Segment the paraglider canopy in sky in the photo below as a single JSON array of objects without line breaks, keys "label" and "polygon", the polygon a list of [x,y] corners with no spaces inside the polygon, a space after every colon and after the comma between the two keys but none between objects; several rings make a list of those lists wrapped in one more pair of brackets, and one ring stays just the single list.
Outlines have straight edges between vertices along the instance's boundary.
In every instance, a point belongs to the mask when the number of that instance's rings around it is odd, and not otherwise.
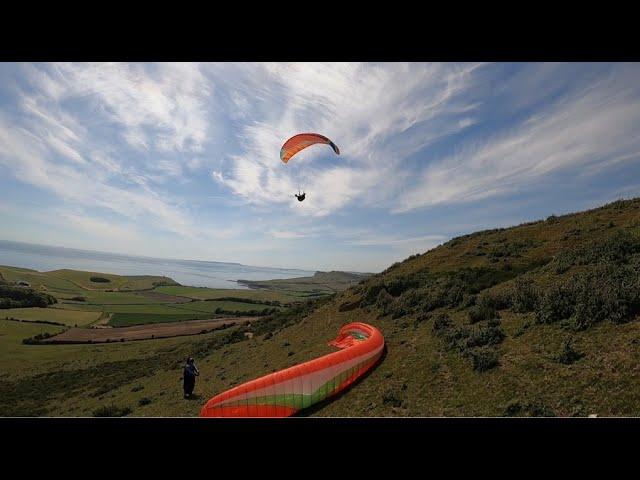
[{"label": "paraglider canopy in sky", "polygon": [[285,142],[280,151],[280,157],[283,162],[286,163],[295,155],[302,150],[315,144],[326,144],[330,145],[336,154],[340,154],[338,147],[328,138],[322,135],[315,133],[302,133],[292,137]]}]

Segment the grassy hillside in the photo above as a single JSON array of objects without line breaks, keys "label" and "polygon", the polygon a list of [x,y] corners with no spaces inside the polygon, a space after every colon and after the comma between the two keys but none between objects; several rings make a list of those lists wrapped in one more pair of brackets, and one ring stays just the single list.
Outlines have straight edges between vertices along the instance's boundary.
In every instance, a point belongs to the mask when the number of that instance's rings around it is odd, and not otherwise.
[{"label": "grassy hillside", "polygon": [[[217,314],[237,314],[262,315],[281,309],[283,305],[299,299],[294,296],[274,291],[261,291],[234,289],[212,289],[181,286],[168,277],[152,276],[123,276],[94,272],[67,270],[44,272],[15,267],[0,266],[0,318],[11,318],[29,321],[50,321],[71,326],[88,326],[103,318],[109,317],[108,325],[116,327],[150,323],[158,323],[210,318]],[[5,298],[4,290],[11,290],[13,297],[19,294],[21,298],[30,292],[29,302]],[[14,286],[19,281],[28,282],[30,288]],[[19,308],[24,306],[43,307],[48,308]],[[58,301],[52,305],[47,300]]]},{"label": "grassy hillside", "polygon": [[355,285],[370,274],[365,274],[336,271],[329,272],[317,272],[311,277],[303,277],[288,279],[280,279],[261,281],[238,280],[237,282],[256,289],[266,289],[272,291],[285,293],[299,297],[314,297],[336,293]]},{"label": "grassy hillside", "polygon": [[[344,323],[363,320],[381,328],[389,347],[383,362],[365,379],[343,395],[308,414],[326,416],[533,416],[640,415],[640,321],[640,199],[613,203],[591,211],[547,219],[510,228],[485,231],[457,238],[424,254],[411,257],[341,293],[299,323],[272,335],[233,345],[224,356],[216,352],[201,362],[201,371],[212,376],[220,367],[252,377],[332,351],[326,344]],[[242,355],[242,365],[231,365],[228,359]]]},{"label": "grassy hillside", "polygon": [[[381,328],[387,343],[387,353],[380,365],[343,395],[303,414],[321,416],[590,416],[638,416],[640,412],[640,251],[640,199],[616,202],[595,210],[533,222],[506,229],[489,230],[457,238],[421,255],[413,256],[341,292],[276,313],[268,320],[198,336],[105,345],[20,345],[19,339],[41,332],[56,331],[62,327],[0,320],[0,414],[92,415],[97,409],[146,416],[196,416],[205,400],[239,383],[333,351],[327,344],[347,321],[364,321]],[[181,399],[178,370],[186,355],[193,355],[201,372],[193,401]],[[198,307],[198,303],[186,303],[175,307]]]},{"label": "grassy hillside", "polygon": [[245,299],[260,301],[275,301],[285,303],[295,301],[297,297],[281,291],[263,290],[216,289],[212,288],[202,287],[172,286],[163,286],[155,289],[155,291],[166,294],[186,297],[198,300],[208,300],[235,297],[241,297]]}]

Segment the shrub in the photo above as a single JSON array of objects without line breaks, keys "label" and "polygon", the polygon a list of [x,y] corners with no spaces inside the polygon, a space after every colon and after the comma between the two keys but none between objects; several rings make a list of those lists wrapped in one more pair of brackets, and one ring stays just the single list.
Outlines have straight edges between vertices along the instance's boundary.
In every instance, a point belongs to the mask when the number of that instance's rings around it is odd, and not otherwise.
[{"label": "shrub", "polygon": [[551,417],[555,416],[553,410],[546,406],[535,402],[533,403],[515,401],[509,403],[505,409],[504,416],[521,416],[525,415],[532,417]]},{"label": "shrub", "polygon": [[461,310],[462,309],[466,309],[475,305],[476,305],[477,301],[477,296],[472,294],[473,295],[465,294],[460,305]]},{"label": "shrub", "polygon": [[621,230],[609,234],[603,238],[589,242],[582,246],[573,250],[563,252],[557,256],[554,262],[555,273],[563,273],[573,266],[578,265],[594,265],[600,263],[612,263],[618,265],[622,265],[627,263],[633,255],[640,253],[640,239],[627,231]]},{"label": "shrub", "polygon": [[567,324],[578,331],[604,320],[609,320],[615,323],[623,323],[628,321],[640,311],[640,271],[635,263],[628,265],[617,265],[610,263],[603,263],[577,273],[562,283],[555,283],[546,289],[540,299],[536,312],[536,318],[539,323],[551,323],[561,320],[569,319]]},{"label": "shrub", "polygon": [[479,295],[476,303],[481,307],[491,308],[495,310],[502,310],[511,307],[510,295],[505,292],[484,292]]},{"label": "shrub", "polygon": [[30,288],[12,286],[7,284],[0,284],[0,309],[34,307],[39,307],[44,308],[49,305],[57,303],[57,299],[50,295],[40,292],[38,292]]},{"label": "shrub", "polygon": [[360,300],[355,301],[351,302],[346,302],[342,303],[339,307],[339,311],[342,312],[350,311],[355,309],[359,307],[360,305]]},{"label": "shrub", "polygon": [[490,326],[486,325],[471,331],[466,341],[466,347],[471,348],[489,345],[495,345],[500,343],[505,339],[505,334],[500,326]]},{"label": "shrub", "polygon": [[493,349],[485,348],[487,349],[480,349],[471,351],[470,354],[472,362],[473,370],[480,372],[487,371],[499,365],[499,360],[498,353]]},{"label": "shrub", "polygon": [[573,314],[574,308],[574,301],[572,297],[572,292],[567,288],[560,284],[554,284],[546,289],[540,299],[538,307],[536,311],[536,321],[539,323],[549,324],[569,317]]},{"label": "shrub", "polygon": [[485,320],[487,320],[495,318],[499,318],[499,314],[494,308],[486,306],[477,305],[468,310],[468,314],[469,322],[472,324]]},{"label": "shrub", "polygon": [[539,300],[539,293],[531,278],[525,277],[517,277],[514,282],[514,284],[510,291],[510,301],[512,310],[517,313],[521,313],[530,312],[535,310]]},{"label": "shrub", "polygon": [[152,401],[151,399],[147,397],[143,397],[138,401],[138,405],[141,406],[147,405],[151,403],[152,403]]},{"label": "shrub", "polygon": [[93,417],[123,417],[131,413],[133,411],[128,407],[120,407],[113,405],[108,406],[104,406],[97,409],[93,411]]},{"label": "shrub", "polygon": [[385,391],[382,398],[383,404],[387,405],[389,404],[393,407],[399,408],[403,406],[404,403],[402,397],[394,389],[390,388]]},{"label": "shrub", "polygon": [[556,355],[555,360],[560,363],[568,365],[573,363],[582,358],[584,354],[576,351],[573,347],[573,341],[570,339],[568,339],[563,342],[560,352]]},{"label": "shrub", "polygon": [[447,314],[441,313],[434,319],[433,329],[436,334],[445,330],[451,327],[452,323],[451,318]]},{"label": "shrub", "polygon": [[108,283],[112,282],[108,279],[103,277],[92,276],[91,278],[90,276],[90,281],[96,283]]},{"label": "shrub", "polygon": [[530,326],[530,322],[526,322],[515,331],[513,335],[515,337],[519,337],[523,335]]}]

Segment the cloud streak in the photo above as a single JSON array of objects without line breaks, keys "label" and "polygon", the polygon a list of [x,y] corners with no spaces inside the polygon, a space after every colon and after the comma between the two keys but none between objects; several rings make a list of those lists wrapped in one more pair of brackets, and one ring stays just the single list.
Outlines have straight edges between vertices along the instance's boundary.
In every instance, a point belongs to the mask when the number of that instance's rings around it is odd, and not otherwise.
[{"label": "cloud streak", "polygon": [[532,115],[520,125],[485,141],[463,146],[458,153],[429,163],[423,171],[408,194],[398,200],[395,211],[404,212],[421,207],[474,201],[523,190],[535,185],[536,181],[553,173],[571,170],[577,176],[596,174],[614,163],[636,161],[640,158],[640,137],[637,130],[640,125],[640,91],[629,83],[629,77],[611,77],[563,98],[552,105]]}]

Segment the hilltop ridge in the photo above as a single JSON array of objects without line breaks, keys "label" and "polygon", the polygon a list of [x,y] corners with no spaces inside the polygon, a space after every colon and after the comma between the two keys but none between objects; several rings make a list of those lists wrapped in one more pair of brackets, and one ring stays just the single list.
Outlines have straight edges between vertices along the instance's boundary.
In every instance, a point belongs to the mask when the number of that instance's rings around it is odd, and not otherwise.
[{"label": "hilltop ridge", "polygon": [[[265,372],[262,363],[251,365],[252,359],[285,343],[297,362],[329,351],[325,344],[348,321],[365,321],[381,329],[387,341],[387,357],[364,381],[312,414],[348,416],[449,416],[631,415],[640,415],[640,399],[632,394],[640,389],[640,223],[640,199],[617,201],[596,209],[525,223],[514,227],[486,230],[455,238],[423,254],[414,255],[338,294],[297,324],[256,342],[246,368],[258,375]],[[294,364],[291,359],[275,364],[275,368]],[[240,343],[231,349],[246,348]]]}]

